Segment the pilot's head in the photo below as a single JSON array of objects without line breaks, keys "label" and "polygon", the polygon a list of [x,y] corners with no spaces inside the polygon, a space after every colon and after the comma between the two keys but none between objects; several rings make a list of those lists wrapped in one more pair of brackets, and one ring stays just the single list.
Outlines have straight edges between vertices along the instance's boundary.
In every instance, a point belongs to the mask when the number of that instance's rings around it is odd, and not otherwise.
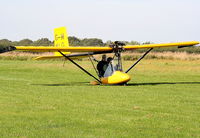
[{"label": "pilot's head", "polygon": [[106,61],[106,55],[102,55],[102,61]]},{"label": "pilot's head", "polygon": [[108,63],[112,61],[114,59],[112,57],[108,57],[107,60]]}]

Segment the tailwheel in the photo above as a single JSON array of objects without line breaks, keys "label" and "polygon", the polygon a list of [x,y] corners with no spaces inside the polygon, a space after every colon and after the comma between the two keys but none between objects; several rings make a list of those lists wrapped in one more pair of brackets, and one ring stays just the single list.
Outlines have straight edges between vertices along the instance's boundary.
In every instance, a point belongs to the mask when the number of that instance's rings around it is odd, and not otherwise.
[{"label": "tailwheel", "polygon": [[90,84],[93,85],[99,85],[102,84],[97,81],[91,81]]}]

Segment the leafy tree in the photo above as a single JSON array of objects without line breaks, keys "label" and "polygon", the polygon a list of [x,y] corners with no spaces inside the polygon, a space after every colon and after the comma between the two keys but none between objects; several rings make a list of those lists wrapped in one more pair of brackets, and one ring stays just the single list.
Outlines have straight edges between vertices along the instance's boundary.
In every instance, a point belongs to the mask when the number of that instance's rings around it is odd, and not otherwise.
[{"label": "leafy tree", "polygon": [[81,44],[81,40],[74,36],[70,36],[68,37],[69,41],[69,45],[72,46],[80,46]]},{"label": "leafy tree", "polygon": [[33,45],[33,41],[29,39],[22,39],[24,40],[20,40],[20,41],[16,43],[17,45],[26,46]]},{"label": "leafy tree", "polygon": [[152,44],[154,42],[147,41],[142,44]]},{"label": "leafy tree", "polygon": [[12,44],[14,46],[19,46],[19,44],[20,46],[19,41],[13,41]]},{"label": "leafy tree", "polygon": [[7,39],[1,39],[0,41],[0,45],[3,46],[11,46],[12,45],[12,41],[11,41]]},{"label": "leafy tree", "polygon": [[128,44],[133,45],[140,45],[140,43],[136,41],[130,41],[132,42],[128,42]]},{"label": "leafy tree", "polygon": [[38,39],[38,40],[33,42],[33,45],[38,46],[51,46],[52,44],[52,42],[47,38],[40,38],[42,39]]},{"label": "leafy tree", "polygon": [[82,40],[81,39],[81,44],[84,46],[104,46],[104,44],[102,40],[97,38],[88,38],[90,39],[86,38]]}]

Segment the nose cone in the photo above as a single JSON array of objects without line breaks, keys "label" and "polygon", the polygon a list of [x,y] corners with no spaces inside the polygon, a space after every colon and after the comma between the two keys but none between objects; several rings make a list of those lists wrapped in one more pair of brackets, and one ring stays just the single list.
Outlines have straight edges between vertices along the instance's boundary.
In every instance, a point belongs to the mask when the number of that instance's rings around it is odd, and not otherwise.
[{"label": "nose cone", "polygon": [[127,82],[131,79],[129,75],[125,73],[120,72],[120,76],[122,81],[125,82]]},{"label": "nose cone", "polygon": [[105,84],[119,84],[128,82],[131,78],[130,77],[128,74],[118,71],[115,71],[111,76],[104,78],[101,79],[102,83]]}]

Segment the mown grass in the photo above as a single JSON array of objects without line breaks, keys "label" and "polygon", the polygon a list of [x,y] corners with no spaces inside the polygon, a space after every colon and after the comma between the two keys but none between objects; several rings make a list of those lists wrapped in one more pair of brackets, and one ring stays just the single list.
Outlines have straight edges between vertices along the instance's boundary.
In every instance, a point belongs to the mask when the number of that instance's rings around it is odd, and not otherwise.
[{"label": "mown grass", "polygon": [[[181,60],[144,60],[134,69],[130,73],[132,79],[127,86],[93,86],[88,83],[93,79],[84,74],[70,63],[66,62],[63,68],[63,62],[59,61],[50,62],[46,61],[38,61],[0,60],[0,137],[200,137],[200,121],[199,117],[200,111],[200,60],[187,61]],[[93,73],[88,61],[79,62],[87,69]],[[124,68],[127,68],[132,62],[125,62]]]}]

